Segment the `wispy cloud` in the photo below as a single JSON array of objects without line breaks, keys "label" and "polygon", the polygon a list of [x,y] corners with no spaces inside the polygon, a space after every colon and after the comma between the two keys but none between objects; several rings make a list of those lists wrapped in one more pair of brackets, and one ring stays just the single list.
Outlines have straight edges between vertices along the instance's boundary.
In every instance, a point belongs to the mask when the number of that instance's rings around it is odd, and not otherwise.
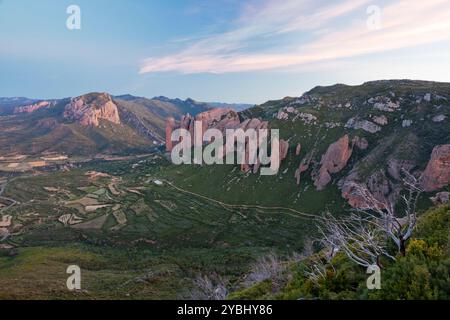
[{"label": "wispy cloud", "polygon": [[217,73],[240,72],[286,68],[363,55],[416,46],[450,39],[450,0],[401,0],[391,1],[382,8],[382,28],[378,30],[370,30],[366,25],[367,16],[366,9],[371,0],[347,0],[338,2],[305,0],[286,0],[282,2],[275,0],[267,0],[263,5],[247,4],[242,10],[241,15],[231,22],[229,30],[187,43],[181,51],[161,57],[152,57],[144,60],[140,70],[141,73],[167,72],[194,73]]}]

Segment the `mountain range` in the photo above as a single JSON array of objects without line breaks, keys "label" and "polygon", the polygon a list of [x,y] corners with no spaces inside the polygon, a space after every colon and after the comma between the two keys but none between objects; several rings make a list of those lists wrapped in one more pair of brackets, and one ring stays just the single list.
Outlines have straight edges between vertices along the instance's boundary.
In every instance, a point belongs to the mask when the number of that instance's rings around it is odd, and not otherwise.
[{"label": "mountain range", "polygon": [[271,101],[240,112],[238,116],[240,120],[235,124],[234,111],[228,111],[232,115],[222,116],[222,122],[214,122],[213,127],[230,127],[224,121],[232,122],[237,128],[250,124],[267,123],[269,128],[280,129],[282,164],[277,177],[259,177],[259,166],[241,165],[241,174],[236,174],[234,166],[188,166],[177,168],[178,180],[186,187],[190,187],[199,193],[232,203],[268,205],[283,205],[287,203],[310,213],[320,212],[332,208],[334,212],[342,211],[343,200],[353,207],[362,206],[362,199],[353,193],[355,184],[365,185],[380,201],[400,199],[405,170],[420,178],[423,189],[428,192],[438,191],[450,184],[450,84],[424,81],[398,80],[366,82],[357,86],[337,85],[326,87],[317,87],[299,97],[292,97]]},{"label": "mountain range", "polygon": [[121,153],[135,151],[144,151],[164,141],[164,132],[165,118],[170,117],[180,118],[184,114],[189,113],[194,115],[212,108],[209,104],[195,101],[191,99],[184,100],[161,97],[150,99],[128,95],[112,96],[106,93],[89,93],[79,97],[49,100],[42,100],[23,98],[0,98],[0,125],[3,129],[0,135],[0,152],[4,154],[14,153],[39,154],[45,152],[58,152],[73,155],[84,155],[100,153]]},{"label": "mountain range", "polygon": [[[239,112],[228,108],[218,109],[209,103],[160,97],[149,99],[130,95],[112,96],[106,93],[91,93],[73,98],[50,100],[33,100],[25,98],[0,98],[0,109],[4,115],[0,117],[0,152],[4,155],[24,154],[37,155],[55,152],[70,155],[122,154],[143,153],[154,147],[164,146],[167,118],[175,118],[178,124],[189,130],[194,118],[202,120],[206,126],[222,129],[234,126],[243,128],[263,126],[280,129],[283,162],[280,174],[274,183],[278,183],[284,198],[296,203],[313,189],[328,194],[337,187],[342,196],[354,207],[361,200],[351,195],[353,183],[367,183],[372,192],[380,197],[398,197],[402,171],[426,172],[423,183],[425,191],[434,191],[450,183],[449,163],[450,123],[450,84],[424,81],[398,80],[385,80],[365,83],[358,86],[337,85],[326,87],[317,87],[299,97],[290,97],[265,103]],[[226,181],[231,177],[226,166],[216,166],[212,177],[210,167],[195,167],[196,174],[185,178],[200,191],[207,193],[224,194],[227,189],[239,190],[234,199],[274,202],[273,196],[260,196],[268,191],[266,184],[247,176],[258,171],[259,167],[244,165],[240,167],[244,176],[225,184],[216,181]],[[230,188],[237,182],[240,188]],[[212,181],[212,187],[203,181]]]},{"label": "mountain range", "polygon": [[[239,111],[225,104],[223,109],[207,103],[161,97],[150,99],[128,95],[115,96],[105,93],[91,93],[72,98],[48,100],[34,100],[23,98],[1,99],[0,140],[0,298],[54,298],[189,298],[200,283],[210,283],[208,292],[231,292],[230,298],[244,299],[253,298],[366,298],[366,269],[351,264],[341,251],[330,262],[328,256],[336,251],[320,245],[321,235],[317,228],[327,217],[344,221],[357,209],[364,209],[364,201],[353,188],[364,187],[379,203],[393,203],[398,224],[405,223],[404,208],[399,204],[402,196],[406,195],[403,180],[406,173],[415,176],[424,192],[417,202],[418,225],[407,246],[406,256],[391,262],[383,259],[383,291],[370,293],[372,297],[399,299],[448,296],[449,204],[423,214],[429,207],[450,201],[450,83],[403,80],[382,80],[351,86],[341,84],[314,88],[300,96],[271,101]],[[166,134],[179,127],[192,131],[194,120],[203,121],[203,128],[279,129],[281,165],[277,175],[261,176],[261,164],[223,165],[173,165],[166,156],[173,145],[164,141]],[[83,285],[87,292],[68,293],[65,287],[67,276],[64,270],[68,263],[80,265],[84,273]],[[316,283],[308,270],[324,270],[324,279]],[[386,242],[391,253],[395,255],[395,244]]]}]

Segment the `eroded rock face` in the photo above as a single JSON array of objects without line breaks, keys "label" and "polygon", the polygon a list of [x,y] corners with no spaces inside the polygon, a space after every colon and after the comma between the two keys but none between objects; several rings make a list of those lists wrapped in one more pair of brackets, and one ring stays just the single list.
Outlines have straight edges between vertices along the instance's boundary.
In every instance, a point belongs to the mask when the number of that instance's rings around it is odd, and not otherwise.
[{"label": "eroded rock face", "polygon": [[386,116],[382,115],[380,116],[375,116],[373,117],[373,121],[377,124],[383,126],[388,124],[388,120]]},{"label": "eroded rock face", "polygon": [[309,164],[306,162],[302,162],[299,167],[295,172],[295,174],[294,176],[296,180],[297,185],[300,185],[301,179],[301,174],[309,169]]},{"label": "eroded rock face", "polygon": [[381,131],[381,127],[380,127],[374,123],[367,120],[361,120],[357,118],[351,118],[347,123],[345,126],[347,128],[356,130],[361,129],[365,131],[373,134],[378,132]]},{"label": "eroded rock face", "polygon": [[230,109],[212,109],[199,114],[195,118],[189,114],[182,116],[180,123],[180,128],[190,131],[192,138],[194,135],[194,131],[195,121],[202,121],[202,135],[208,129],[216,129],[221,131],[225,134],[226,129],[234,129],[238,128],[241,124],[238,114],[234,110]]},{"label": "eroded rock face", "polygon": [[444,115],[438,115],[434,117],[433,117],[432,121],[437,123],[442,122],[445,120],[446,120],[447,117]]},{"label": "eroded rock face", "polygon": [[286,141],[282,139],[280,139],[280,141],[279,145],[280,151],[279,155],[280,157],[280,161],[283,161],[287,157],[289,149],[289,143]]},{"label": "eroded rock face", "polygon": [[398,198],[398,191],[386,176],[385,171],[380,169],[367,178],[367,183],[362,183],[358,176],[357,172],[353,172],[347,177],[340,182],[341,193],[343,198],[346,199],[350,206],[354,208],[364,209],[367,208],[367,204],[363,197],[362,198],[356,190],[361,187],[366,189],[382,204],[392,202],[392,199]]},{"label": "eroded rock face", "polygon": [[175,127],[175,119],[171,117],[169,117],[166,121],[166,150],[167,152],[171,152],[173,149],[173,143],[171,140],[172,133]]},{"label": "eroded rock face", "polygon": [[433,149],[430,160],[422,176],[421,185],[425,192],[429,192],[438,190],[442,188],[450,183],[450,144],[437,146]]},{"label": "eroded rock face", "polygon": [[208,129],[214,128],[223,131],[227,129],[235,128],[239,126],[240,122],[238,114],[234,110],[230,109],[214,109],[198,114],[195,118],[196,121],[202,121],[203,125],[203,128]]},{"label": "eroded rock face", "polygon": [[301,144],[298,144],[296,148],[296,150],[295,155],[298,156],[300,155],[302,147],[301,148]]},{"label": "eroded rock face", "polygon": [[73,120],[83,126],[89,126],[98,127],[100,123],[100,120],[105,120],[115,124],[121,124],[117,106],[108,94],[104,93],[99,94],[95,93],[85,95],[75,98],[68,104],[66,105],[64,113],[64,119]]},{"label": "eroded rock face", "polygon": [[16,107],[14,110],[15,115],[16,114],[25,113],[31,113],[41,109],[49,107],[53,105],[54,105],[54,103],[49,101],[41,101],[31,105]]},{"label": "eroded rock face", "polygon": [[340,139],[336,142],[330,145],[326,153],[322,157],[321,164],[320,162],[321,167],[315,179],[314,184],[319,191],[324,189],[327,184],[331,181],[331,174],[340,172],[346,165],[352,154],[352,149],[350,145],[349,135],[346,135]]}]

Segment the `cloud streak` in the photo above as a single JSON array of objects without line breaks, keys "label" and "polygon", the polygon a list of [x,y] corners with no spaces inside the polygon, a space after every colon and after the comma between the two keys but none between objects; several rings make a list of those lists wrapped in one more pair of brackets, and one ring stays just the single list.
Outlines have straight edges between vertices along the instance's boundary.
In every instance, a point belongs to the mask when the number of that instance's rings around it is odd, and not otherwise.
[{"label": "cloud streak", "polygon": [[248,5],[243,9],[241,15],[234,20],[228,30],[189,43],[178,52],[160,57],[152,57],[144,60],[139,73],[176,72],[185,74],[202,73],[224,73],[282,69],[369,54],[377,54],[392,50],[417,46],[450,39],[450,0],[401,0],[391,1],[383,7],[381,16],[382,28],[378,30],[370,30],[366,24],[367,19],[366,8],[371,2],[367,0],[348,0],[318,5],[321,1],[305,0],[286,0],[281,3],[276,0],[268,0],[262,6]]}]

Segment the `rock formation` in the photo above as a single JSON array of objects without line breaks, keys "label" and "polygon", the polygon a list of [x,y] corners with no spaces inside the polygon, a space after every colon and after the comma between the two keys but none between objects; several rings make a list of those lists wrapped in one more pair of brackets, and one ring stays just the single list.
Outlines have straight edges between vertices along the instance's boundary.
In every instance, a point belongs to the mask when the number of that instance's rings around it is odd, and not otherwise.
[{"label": "rock formation", "polygon": [[238,127],[240,124],[239,116],[234,110],[230,109],[214,109],[198,114],[195,118],[196,121],[202,121],[204,129],[208,128],[208,129],[212,128],[217,129],[221,131]]},{"label": "rock formation", "polygon": [[341,180],[339,184],[343,198],[346,199],[351,207],[363,209],[367,207],[366,201],[356,192],[357,188],[362,187],[367,189],[380,203],[380,204],[392,202],[398,197],[398,191],[386,176],[385,171],[381,169],[375,172],[366,179],[366,183],[362,183],[361,180],[356,171],[352,171],[345,179]]},{"label": "rock formation", "polygon": [[382,115],[380,116],[375,116],[372,118],[375,123],[379,125],[382,125],[383,126],[388,124],[388,120],[386,116]]},{"label": "rock formation", "polygon": [[41,101],[34,104],[23,106],[17,107],[14,109],[14,113],[16,114],[25,113],[31,113],[41,109],[49,107],[55,104],[53,103],[55,102],[45,101]]},{"label": "rock formation", "polygon": [[441,115],[434,116],[432,119],[432,121],[437,123],[442,122],[445,120],[446,120],[447,117],[445,115],[441,114]]},{"label": "rock formation", "polygon": [[302,149],[301,144],[298,144],[296,148],[296,150],[295,155],[298,156],[299,156],[301,152],[301,147]]},{"label": "rock formation", "polygon": [[100,120],[105,120],[115,124],[121,124],[117,106],[108,94],[104,93],[100,94],[92,93],[72,99],[70,103],[66,105],[64,112],[64,118],[66,119],[75,121],[81,125],[86,127],[89,126],[98,127],[100,123]]},{"label": "rock formation", "polygon": [[321,164],[320,162],[321,167],[318,174],[314,180],[314,184],[319,191],[324,189],[327,184],[331,181],[331,174],[340,172],[346,165],[352,154],[352,149],[349,145],[349,137],[350,136],[346,135],[340,139],[336,142],[330,145],[326,153],[322,157]]},{"label": "rock formation", "polygon": [[432,152],[431,157],[421,179],[421,185],[425,192],[429,192],[441,189],[442,188],[450,183],[450,144],[445,145],[440,145],[435,147]]},{"label": "rock formation", "polygon": [[171,117],[169,117],[166,121],[166,144],[166,152],[171,152],[173,148],[173,143],[171,140],[172,133],[175,127],[175,119]]},{"label": "rock formation", "polygon": [[354,130],[360,129],[373,134],[378,132],[381,131],[381,127],[367,120],[361,120],[357,118],[352,118],[346,122],[348,123],[344,126],[349,129],[356,129]]},{"label": "rock formation", "polygon": [[294,176],[296,180],[297,185],[300,185],[301,179],[301,174],[309,169],[309,163],[307,161],[303,161],[300,165],[298,169],[295,171],[295,175]]},{"label": "rock formation", "polygon": [[280,158],[280,162],[287,158],[288,153],[289,149],[289,143],[286,141],[282,139],[280,139],[279,148],[280,149],[279,154]]}]

